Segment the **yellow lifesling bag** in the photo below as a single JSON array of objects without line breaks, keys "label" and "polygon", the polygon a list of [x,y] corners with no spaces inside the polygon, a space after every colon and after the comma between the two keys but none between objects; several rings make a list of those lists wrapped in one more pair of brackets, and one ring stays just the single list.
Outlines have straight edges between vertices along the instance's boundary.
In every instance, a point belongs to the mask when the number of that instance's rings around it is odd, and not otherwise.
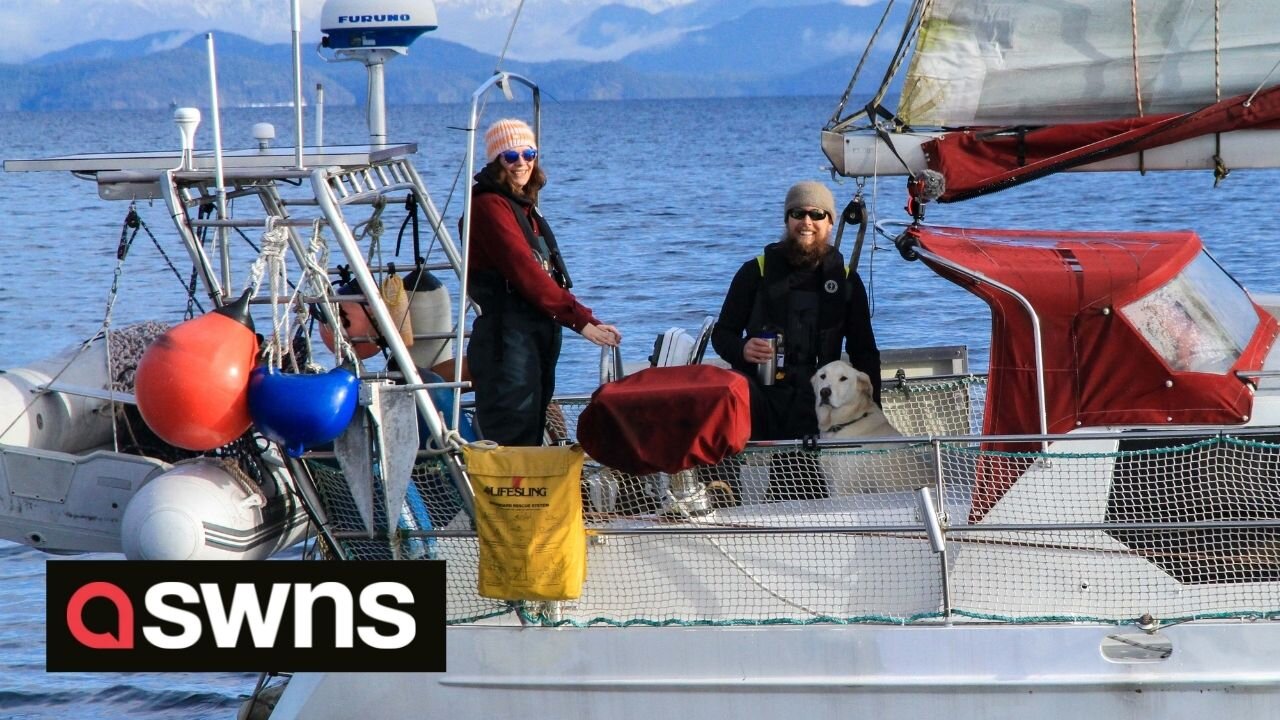
[{"label": "yellow lifesling bag", "polygon": [[566,600],[580,597],[586,573],[586,541],[580,485],[584,453],[579,445],[547,447],[516,447],[473,445],[462,448],[475,499],[475,519],[479,545],[478,593],[484,597],[509,600]]}]

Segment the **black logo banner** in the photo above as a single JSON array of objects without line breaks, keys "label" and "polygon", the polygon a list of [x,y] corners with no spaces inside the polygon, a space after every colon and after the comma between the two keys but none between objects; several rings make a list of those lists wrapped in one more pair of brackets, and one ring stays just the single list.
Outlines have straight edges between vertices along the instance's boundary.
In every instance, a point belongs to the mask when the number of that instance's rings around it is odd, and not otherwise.
[{"label": "black logo banner", "polygon": [[445,566],[443,561],[371,561],[349,562],[291,561],[52,561],[47,562],[46,670],[53,672],[226,672],[303,671],[438,672],[445,671]]}]

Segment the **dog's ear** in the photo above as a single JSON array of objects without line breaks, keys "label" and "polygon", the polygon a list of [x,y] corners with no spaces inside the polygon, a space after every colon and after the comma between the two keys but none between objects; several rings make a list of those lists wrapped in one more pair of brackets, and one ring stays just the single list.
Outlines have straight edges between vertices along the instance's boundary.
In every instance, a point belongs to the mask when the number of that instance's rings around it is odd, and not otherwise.
[{"label": "dog's ear", "polygon": [[857,387],[857,391],[860,397],[873,398],[874,390],[870,377],[867,373],[855,369]]}]

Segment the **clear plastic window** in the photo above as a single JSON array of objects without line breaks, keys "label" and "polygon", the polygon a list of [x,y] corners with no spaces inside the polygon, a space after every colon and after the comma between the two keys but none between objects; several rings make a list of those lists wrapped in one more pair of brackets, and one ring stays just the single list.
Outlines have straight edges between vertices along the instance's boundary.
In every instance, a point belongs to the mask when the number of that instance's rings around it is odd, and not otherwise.
[{"label": "clear plastic window", "polygon": [[1167,284],[1121,309],[1121,313],[1143,336],[1174,371],[1223,373],[1229,370],[1246,347],[1258,324],[1257,313],[1244,290],[1207,255],[1203,253]]}]

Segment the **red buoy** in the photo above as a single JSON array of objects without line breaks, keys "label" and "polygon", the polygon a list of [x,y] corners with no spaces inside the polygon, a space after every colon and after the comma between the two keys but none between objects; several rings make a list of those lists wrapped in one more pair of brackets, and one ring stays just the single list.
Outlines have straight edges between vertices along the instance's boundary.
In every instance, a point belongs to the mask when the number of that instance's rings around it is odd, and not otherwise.
[{"label": "red buoy", "polygon": [[248,292],[238,301],[171,328],[150,345],[139,361],[136,374],[136,395],[139,411],[150,428],[167,443],[187,450],[204,451],[225,445],[243,434],[251,425],[247,399],[248,378],[256,362],[258,343],[248,311]]},{"label": "red buoy", "polygon": [[[366,306],[362,302],[349,309],[344,306],[350,303],[345,303],[339,309],[340,319],[349,337],[354,338],[369,338],[380,337],[380,333],[375,329]],[[366,359],[376,355],[381,349],[375,340],[354,340],[350,344],[355,355],[361,359]],[[323,343],[332,352],[335,347],[332,328],[326,323],[321,323],[319,333]]]},{"label": "red buoy", "polygon": [[[339,320],[348,338],[352,338],[351,345],[352,350],[359,359],[367,359],[381,351],[377,339],[382,337],[375,327],[366,303],[338,303]],[[328,323],[321,322],[319,332],[322,342],[332,353],[335,349],[333,331]],[[342,295],[360,294],[360,288],[352,281],[338,287],[337,294]]]}]

